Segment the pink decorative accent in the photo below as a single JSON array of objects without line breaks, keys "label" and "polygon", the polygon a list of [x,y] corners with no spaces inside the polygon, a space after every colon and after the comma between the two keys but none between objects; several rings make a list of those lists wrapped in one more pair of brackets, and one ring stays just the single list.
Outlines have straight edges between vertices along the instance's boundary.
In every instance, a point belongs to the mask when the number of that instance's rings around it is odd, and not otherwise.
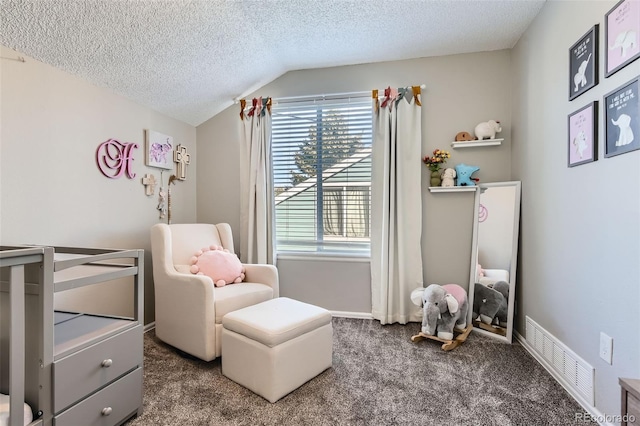
[{"label": "pink decorative accent", "polygon": [[398,90],[394,88],[389,87],[385,89],[384,93],[385,99],[384,97],[382,104],[381,102],[381,107],[387,107],[387,104],[391,109],[393,106],[393,101],[394,101],[398,98],[399,94]]},{"label": "pink decorative accent", "polygon": [[482,204],[480,204],[479,207],[479,222],[481,223],[487,220],[488,216],[489,213],[487,207]]},{"label": "pink decorative accent", "polygon": [[238,283],[244,280],[245,276],[245,269],[236,255],[228,250],[220,246],[212,245],[198,250],[194,256],[190,260],[190,272],[193,274],[210,276],[216,287],[222,287],[228,284]]},{"label": "pink decorative accent", "polygon": [[253,116],[255,115],[259,116],[263,106],[262,97],[258,97],[260,98],[253,98],[252,101],[252,106],[249,111],[247,115],[249,116]]},{"label": "pink decorative accent", "polygon": [[112,179],[119,178],[125,171],[129,179],[135,178],[136,174],[131,171],[131,164],[133,160],[132,153],[133,149],[138,148],[138,144],[134,143],[122,143],[114,139],[110,139],[100,144],[96,152],[96,161],[101,172],[107,177]]},{"label": "pink decorative accent", "polygon": [[442,287],[446,292],[450,294],[457,300],[459,304],[462,304],[466,298],[466,292],[463,288],[456,284],[444,284],[446,285],[442,285]]}]

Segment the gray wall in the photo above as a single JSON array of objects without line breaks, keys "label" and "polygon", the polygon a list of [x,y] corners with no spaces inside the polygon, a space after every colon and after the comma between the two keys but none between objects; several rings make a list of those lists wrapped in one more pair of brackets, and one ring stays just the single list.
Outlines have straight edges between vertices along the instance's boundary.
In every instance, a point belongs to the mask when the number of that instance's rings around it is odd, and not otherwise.
[{"label": "gray wall", "polygon": [[[484,182],[509,180],[511,173],[510,79],[511,74],[510,51],[504,50],[491,52],[290,72],[251,95],[281,97],[361,91],[426,83],[423,93],[423,154],[427,154],[438,148],[450,150],[449,166],[461,163],[478,165],[482,169],[475,175]],[[197,127],[198,159],[198,187],[197,218],[203,222],[227,222],[231,224],[237,244],[239,237],[239,144],[240,138],[239,105],[235,105]],[[473,193],[433,194],[427,191],[429,179],[427,167],[423,171],[423,188],[422,195],[424,216],[423,229],[424,283],[458,283],[467,288],[469,279],[473,207]],[[335,260],[307,260],[284,258],[278,262],[283,295],[298,298],[333,310],[361,313],[371,313],[370,271],[367,263]],[[504,142],[503,146],[456,150],[450,148],[457,132],[472,132],[476,124],[490,119],[502,121]]]},{"label": "gray wall", "polygon": [[[595,381],[596,408],[607,414],[618,414],[620,410],[619,376],[640,378],[640,185],[640,151],[604,159],[602,96],[640,73],[640,59],[608,78],[604,79],[604,15],[617,2],[551,2],[547,3],[538,17],[513,49],[513,111],[512,138],[514,179],[522,180],[522,209],[521,244],[518,287],[517,331],[524,336],[525,315],[529,316],[596,368]],[[594,25],[600,23],[600,84],[572,101],[568,102],[568,49]],[[567,115],[594,100],[599,100],[599,161],[572,168],[567,167]],[[613,337],[613,366],[598,358],[600,331]]]},{"label": "gray wall", "polygon": [[[149,228],[158,221],[157,196],[146,196],[141,181],[143,174],[152,173],[160,181],[159,169],[146,168],[144,157],[144,129],[151,129],[173,136],[175,143],[185,144],[192,155],[196,155],[196,132],[194,127],[168,117],[90,84],[58,69],[26,57],[26,62],[1,60],[0,244],[37,244],[115,248],[141,248],[146,250],[145,303],[145,323],[154,320],[154,299],[151,270]],[[132,306],[130,284],[93,287],[89,290],[74,290],[58,294],[61,304],[68,308],[77,301],[86,309],[94,311],[103,310],[127,314],[121,308]],[[133,171],[138,175],[134,178],[108,179],[98,171],[95,158],[98,145],[110,138],[125,142],[137,142],[140,147],[134,151]],[[172,190],[174,223],[195,221],[195,164],[189,167],[187,181],[177,183]],[[15,58],[17,53],[2,46],[1,57]],[[165,184],[172,171],[164,172]]]}]

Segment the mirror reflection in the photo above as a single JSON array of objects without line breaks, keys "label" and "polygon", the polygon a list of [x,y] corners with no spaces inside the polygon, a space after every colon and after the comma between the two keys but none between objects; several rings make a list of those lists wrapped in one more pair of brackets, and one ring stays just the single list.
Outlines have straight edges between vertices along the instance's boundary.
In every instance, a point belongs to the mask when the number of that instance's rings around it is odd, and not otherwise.
[{"label": "mirror reflection", "polygon": [[476,196],[474,231],[472,254],[471,293],[473,307],[471,320],[475,330],[511,342],[515,297],[515,285],[519,220],[520,192],[520,182],[480,183]]}]

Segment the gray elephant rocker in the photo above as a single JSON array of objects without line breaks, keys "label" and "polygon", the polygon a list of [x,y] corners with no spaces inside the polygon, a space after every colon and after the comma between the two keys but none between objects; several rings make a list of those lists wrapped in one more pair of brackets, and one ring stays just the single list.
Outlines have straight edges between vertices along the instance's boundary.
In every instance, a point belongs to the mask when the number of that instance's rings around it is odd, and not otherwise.
[{"label": "gray elephant rocker", "polygon": [[[423,318],[421,332],[410,339],[415,343],[425,338],[443,342],[442,349],[446,351],[454,349],[465,341],[473,326],[467,324],[467,314],[469,308],[467,294],[463,288],[456,284],[448,284],[444,285],[432,284],[425,288],[420,287],[411,293],[411,299],[413,303],[423,308]],[[459,333],[454,339],[454,331]]]}]

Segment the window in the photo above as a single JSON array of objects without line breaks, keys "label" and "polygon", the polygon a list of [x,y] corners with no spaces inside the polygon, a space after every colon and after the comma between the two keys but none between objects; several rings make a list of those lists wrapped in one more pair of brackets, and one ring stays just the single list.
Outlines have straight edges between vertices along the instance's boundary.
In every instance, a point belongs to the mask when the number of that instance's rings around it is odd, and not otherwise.
[{"label": "window", "polygon": [[372,114],[370,97],[331,100],[323,99],[309,99],[292,102],[278,102],[272,109],[272,148],[274,179],[276,235],[278,253],[369,253],[370,241],[371,161]]}]

